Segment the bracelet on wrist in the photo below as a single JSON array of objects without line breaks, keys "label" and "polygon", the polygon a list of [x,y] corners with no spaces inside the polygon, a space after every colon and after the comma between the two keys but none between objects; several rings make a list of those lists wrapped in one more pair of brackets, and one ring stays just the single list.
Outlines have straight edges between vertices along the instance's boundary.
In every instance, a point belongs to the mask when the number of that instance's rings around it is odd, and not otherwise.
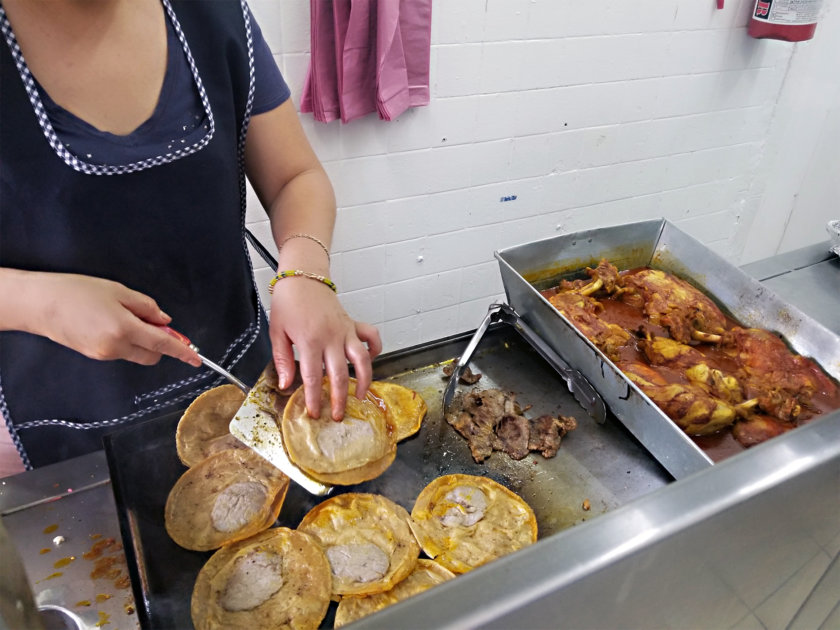
[{"label": "bracelet on wrist", "polygon": [[337,287],[328,277],[321,275],[297,269],[287,270],[278,272],[270,282],[268,287],[269,293],[273,293],[274,287],[277,282],[282,279],[292,277],[303,277],[315,280],[322,283],[328,287],[334,292],[337,292]]},{"label": "bracelet on wrist", "polygon": [[278,256],[280,251],[287,242],[293,239],[300,238],[304,238],[312,241],[318,244],[322,248],[325,253],[329,262],[330,258],[330,254],[329,250],[326,246],[321,240],[314,236],[309,234],[303,233],[296,233],[287,237],[282,241],[278,247]]}]

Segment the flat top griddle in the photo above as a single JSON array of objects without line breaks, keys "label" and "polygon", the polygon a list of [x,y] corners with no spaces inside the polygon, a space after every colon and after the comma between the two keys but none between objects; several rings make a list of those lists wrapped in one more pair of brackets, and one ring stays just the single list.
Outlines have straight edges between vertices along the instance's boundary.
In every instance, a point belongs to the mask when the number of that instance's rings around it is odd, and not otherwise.
[{"label": "flat top griddle", "polygon": [[[611,414],[603,425],[596,424],[574,400],[561,378],[508,324],[497,324],[485,334],[471,362],[472,369],[484,376],[473,386],[461,386],[462,391],[495,387],[515,393],[520,404],[531,406],[525,415],[559,414],[576,416],[579,428],[566,435],[555,458],[545,459],[536,452],[517,462],[498,452],[481,464],[474,463],[466,442],[442,418],[442,393],[446,383],[440,365],[458,357],[471,337],[471,332],[380,357],[374,364],[374,379],[393,381],[417,391],[428,404],[428,412],[419,433],[398,444],[396,461],[379,478],[354,486],[336,488],[333,494],[344,492],[367,492],[385,495],[410,511],[420,490],[433,479],[444,474],[459,473],[488,476],[521,495],[536,512],[540,539],[587,521],[669,483],[673,478]],[[212,554],[182,549],[170,539],[164,528],[164,507],[169,490],[186,469],[177,458],[174,435],[180,414],[171,414],[107,436],[105,444],[121,530],[140,621],[144,628],[190,628],[190,598],[197,573]],[[295,528],[303,516],[323,498],[312,496],[292,483],[276,524]],[[334,604],[321,627],[332,627]]]}]

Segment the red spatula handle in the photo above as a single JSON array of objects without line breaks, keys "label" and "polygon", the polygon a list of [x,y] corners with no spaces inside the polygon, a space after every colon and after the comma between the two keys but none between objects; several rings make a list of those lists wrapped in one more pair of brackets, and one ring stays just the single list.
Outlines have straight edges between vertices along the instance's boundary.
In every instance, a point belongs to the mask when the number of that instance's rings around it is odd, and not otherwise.
[{"label": "red spatula handle", "polygon": [[164,325],[158,325],[158,327],[165,331],[169,335],[177,339],[185,345],[198,352],[198,350],[186,336],[168,326]]}]

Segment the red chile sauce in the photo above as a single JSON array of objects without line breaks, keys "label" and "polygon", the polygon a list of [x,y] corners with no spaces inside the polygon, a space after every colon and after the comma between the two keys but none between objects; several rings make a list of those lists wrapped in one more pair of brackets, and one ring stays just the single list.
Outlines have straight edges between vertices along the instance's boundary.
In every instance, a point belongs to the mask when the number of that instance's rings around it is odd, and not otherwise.
[{"label": "red chile sauce", "polygon": [[[629,305],[616,298],[610,297],[596,297],[605,308],[598,316],[606,322],[618,325],[632,333],[632,341],[620,350],[620,359],[628,361],[639,362],[650,365],[637,342],[640,330],[648,332],[653,336],[671,337],[666,328],[647,322],[640,308]],[[731,430],[727,429],[707,436],[689,436],[713,461],[718,462],[746,449],[734,437]],[[840,387],[835,387],[833,392],[819,391],[814,394],[811,401],[811,409],[803,409],[798,419],[798,425],[803,425],[825,413],[840,408]],[[704,356],[709,366],[727,373],[733,373],[736,368],[735,362],[716,345],[705,343],[692,346]],[[689,382],[683,372],[663,366],[656,366],[656,370],[669,382],[685,384]],[[546,299],[559,292],[559,287],[553,287],[540,292]],[[740,325],[737,321],[725,315],[727,330]],[[641,267],[620,272],[622,276],[635,273],[645,268]],[[810,360],[813,371],[822,374],[822,369]]]}]

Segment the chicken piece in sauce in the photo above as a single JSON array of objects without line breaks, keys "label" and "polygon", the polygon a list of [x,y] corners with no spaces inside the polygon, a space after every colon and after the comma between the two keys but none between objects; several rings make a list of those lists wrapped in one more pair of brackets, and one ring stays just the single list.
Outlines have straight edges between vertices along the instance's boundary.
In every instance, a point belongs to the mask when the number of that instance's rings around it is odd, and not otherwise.
[{"label": "chicken piece in sauce", "polygon": [[620,326],[608,322],[597,315],[603,310],[603,306],[595,299],[577,292],[562,292],[554,295],[549,298],[550,303],[559,311],[579,330],[611,359],[617,358],[621,348],[631,342],[631,335]]},{"label": "chicken piece in sauce", "polygon": [[726,326],[726,318],[720,310],[707,296],[685,281],[672,275],[656,269],[643,269],[636,272],[626,274],[623,278],[624,291],[621,296],[622,301],[641,307],[652,323],[666,327],[672,338],[682,343],[693,343],[699,341],[718,341]]},{"label": "chicken piece in sauce", "polygon": [[793,353],[779,337],[768,331],[760,329],[735,327],[725,333],[723,343],[724,349],[738,364],[739,379],[743,383],[747,397],[757,399],[758,406],[766,413],[784,421],[794,421],[811,402],[813,395],[818,392],[836,396],[837,387],[811,360]]}]

